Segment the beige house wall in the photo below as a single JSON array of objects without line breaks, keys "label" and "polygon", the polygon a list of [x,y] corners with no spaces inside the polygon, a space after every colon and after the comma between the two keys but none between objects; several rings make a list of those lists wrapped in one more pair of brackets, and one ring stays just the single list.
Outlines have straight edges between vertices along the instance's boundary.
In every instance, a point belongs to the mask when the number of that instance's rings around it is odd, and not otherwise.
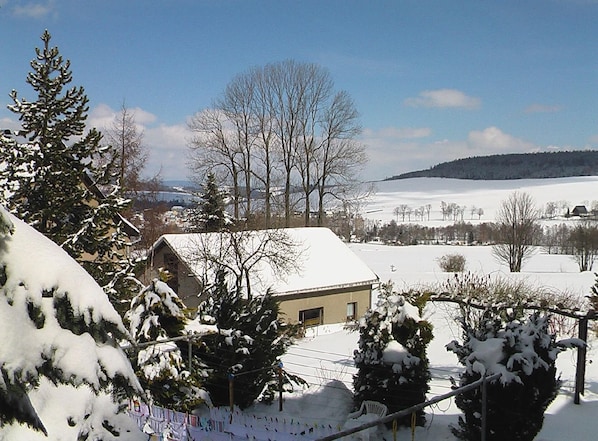
[{"label": "beige house wall", "polygon": [[[277,297],[280,302],[281,319],[291,323],[298,323],[300,311],[322,308],[322,324],[343,323],[347,321],[347,304],[356,303],[355,317],[358,318],[364,315],[370,306],[371,300],[371,284],[359,286],[295,294],[281,295]],[[177,270],[176,281],[170,281],[169,285],[173,288],[187,307],[193,308],[199,305],[200,300],[197,296],[200,290],[200,285],[197,279],[191,275],[191,270],[177,258]],[[159,276],[157,268],[169,268],[164,255],[174,253],[169,246],[163,245],[156,249],[144,274],[143,282],[147,284],[152,279]]]},{"label": "beige house wall", "polygon": [[352,303],[356,303],[356,312],[355,316],[358,318],[364,315],[370,306],[371,300],[371,285],[365,286],[325,291],[314,293],[307,293],[299,295],[288,295],[280,296],[280,310],[282,319],[291,323],[298,323],[300,311],[322,308],[323,311],[322,324],[326,324],[343,323],[347,321],[347,304]]}]

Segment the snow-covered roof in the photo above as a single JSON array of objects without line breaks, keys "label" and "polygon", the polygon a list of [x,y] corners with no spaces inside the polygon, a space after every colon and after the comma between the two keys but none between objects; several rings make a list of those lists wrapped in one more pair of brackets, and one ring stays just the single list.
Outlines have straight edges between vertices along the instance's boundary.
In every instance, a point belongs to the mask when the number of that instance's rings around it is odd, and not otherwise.
[{"label": "snow-covered roof", "polygon": [[[250,234],[252,240],[245,240],[248,255],[263,243],[264,237],[271,233],[278,234],[284,233],[293,244],[293,250],[298,255],[290,271],[282,274],[274,269],[264,260],[255,265],[249,273],[252,293],[259,293],[269,289],[275,294],[285,295],[369,285],[378,281],[377,275],[328,228],[308,227],[233,233],[234,234]],[[230,233],[196,233],[192,234],[164,234],[154,245],[154,250],[166,243],[188,267],[200,281],[207,273],[205,259],[198,258],[198,248],[210,248],[211,253],[218,253],[214,248],[226,246],[229,242]],[[221,256],[220,259],[231,259],[231,256]]]}]

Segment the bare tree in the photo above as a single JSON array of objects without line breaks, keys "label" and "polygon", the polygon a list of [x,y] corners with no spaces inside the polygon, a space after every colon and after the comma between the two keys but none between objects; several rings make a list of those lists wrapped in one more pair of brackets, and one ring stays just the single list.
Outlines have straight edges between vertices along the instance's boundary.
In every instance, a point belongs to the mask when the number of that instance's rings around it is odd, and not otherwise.
[{"label": "bare tree", "polygon": [[[218,271],[225,270],[233,278],[233,282],[239,292],[244,292],[250,298],[252,294],[252,283],[265,284],[267,280],[259,279],[260,275],[272,276],[276,279],[283,279],[287,276],[301,269],[302,244],[293,240],[283,228],[257,231],[239,231],[235,232],[225,231],[213,233],[196,234],[185,252],[188,260],[192,262],[195,269],[201,276],[204,289],[208,287],[213,282]],[[271,288],[265,285],[264,289]]]},{"label": "bare tree", "polygon": [[591,271],[594,263],[598,255],[598,226],[594,223],[590,221],[582,221],[574,227],[570,233],[568,242],[569,242],[573,249],[573,256],[579,267],[580,272],[587,271]]},{"label": "bare tree", "polygon": [[212,108],[193,115],[189,121],[188,125],[193,134],[189,142],[189,167],[193,174],[193,180],[199,185],[204,182],[206,174],[213,172],[224,180],[230,183],[232,190],[233,214],[235,219],[240,219],[240,212],[242,163],[239,162],[239,152],[231,134],[231,128],[227,127],[228,121],[225,114],[219,110]]},{"label": "bare tree", "polygon": [[[366,160],[364,147],[354,141],[360,130],[354,105],[347,92],[333,93],[333,83],[328,72],[318,65],[287,60],[251,70],[234,78],[227,87],[222,99],[216,102],[212,111],[201,112],[192,118],[190,127],[196,136],[190,142],[193,160],[190,168],[195,172],[216,166],[224,166],[236,192],[243,188],[246,202],[246,217],[251,213],[251,190],[256,183],[263,185],[266,227],[270,225],[271,211],[276,202],[272,195],[282,194],[282,208],[285,226],[289,226],[297,203],[302,203],[305,226],[310,224],[311,203],[318,202],[318,225],[322,225],[325,211],[325,204],[332,199],[340,200],[347,195],[349,188],[356,188],[358,171]],[[273,191],[273,183],[279,178],[281,192]]]},{"label": "bare tree", "polygon": [[115,117],[111,127],[105,131],[105,135],[108,142],[114,148],[114,152],[117,157],[115,162],[118,166],[120,184],[125,191],[136,192],[140,191],[141,174],[146,164],[148,156],[147,150],[143,144],[143,132],[137,130],[137,127],[134,113],[126,107],[124,101],[119,112]]},{"label": "bare tree", "polygon": [[[341,194],[346,194],[348,189],[356,189],[360,187],[357,178],[361,169],[367,161],[365,146],[355,141],[355,137],[362,131],[358,121],[358,115],[353,102],[348,93],[341,91],[335,95],[324,115],[322,140],[316,156],[317,173],[315,177],[315,184],[318,189],[318,226],[323,225],[325,197],[330,196],[339,200]],[[352,190],[351,193],[360,193]]]},{"label": "bare tree", "polygon": [[243,217],[246,221],[251,213],[252,177],[252,162],[253,152],[257,137],[255,117],[253,113],[254,107],[254,92],[256,85],[251,73],[237,75],[227,86],[223,97],[216,103],[216,107],[223,112],[232,125],[232,140],[235,145],[233,149],[236,153],[238,165],[242,176],[244,189],[243,193],[244,211]]},{"label": "bare tree", "polygon": [[520,272],[524,261],[533,254],[533,248],[534,240],[539,231],[538,221],[539,217],[539,212],[535,205],[533,198],[528,193],[522,192],[514,192],[505,200],[503,200],[497,213],[496,221],[498,228],[498,242],[493,248],[493,252],[496,258],[501,261],[507,263],[511,272]]}]

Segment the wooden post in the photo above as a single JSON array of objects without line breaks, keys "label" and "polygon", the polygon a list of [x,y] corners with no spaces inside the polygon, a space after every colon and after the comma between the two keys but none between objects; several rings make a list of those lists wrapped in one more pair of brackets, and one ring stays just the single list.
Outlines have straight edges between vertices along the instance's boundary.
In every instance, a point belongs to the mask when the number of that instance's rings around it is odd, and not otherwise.
[{"label": "wooden post", "polygon": [[575,404],[580,404],[580,394],[584,396],[586,357],[587,349],[586,342],[587,342],[588,322],[588,317],[587,315],[579,319],[578,330],[578,338],[584,342],[584,346],[577,348],[577,360],[575,384],[574,401]]},{"label": "wooden post", "polygon": [[189,336],[188,341],[188,369],[191,374],[192,372],[192,341],[191,336]]},{"label": "wooden post", "polygon": [[229,373],[228,377],[229,381],[229,395],[230,415],[230,421],[232,424],[232,419],[234,408],[234,375],[233,373]]},{"label": "wooden post", "polygon": [[283,363],[279,361],[278,368],[279,392],[279,412],[283,412]]},{"label": "wooden post", "polygon": [[483,377],[483,381],[481,386],[482,404],[481,402],[482,407],[481,428],[481,441],[486,441],[487,433],[487,385],[486,374],[484,371]]}]

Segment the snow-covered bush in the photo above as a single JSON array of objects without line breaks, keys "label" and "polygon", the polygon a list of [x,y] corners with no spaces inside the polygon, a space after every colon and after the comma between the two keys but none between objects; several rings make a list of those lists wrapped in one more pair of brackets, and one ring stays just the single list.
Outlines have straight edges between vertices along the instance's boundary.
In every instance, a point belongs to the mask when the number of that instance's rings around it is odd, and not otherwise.
[{"label": "snow-covered bush", "polygon": [[98,284],[70,257],[58,246],[29,226],[0,209],[0,342],[0,440],[17,440],[141,440],[145,438],[124,410],[126,406],[126,397],[142,392],[129,361],[116,342],[127,337],[127,332],[119,316]]},{"label": "snow-covered bush", "polygon": [[446,254],[437,259],[438,264],[444,272],[454,272],[452,273],[462,272],[465,270],[466,262],[466,258],[461,254]]},{"label": "snow-covered bush", "polygon": [[[234,375],[234,403],[242,408],[246,408],[262,395],[267,401],[273,398],[272,388],[277,382],[279,359],[290,345],[297,330],[295,326],[286,324],[279,319],[279,305],[277,299],[268,293],[248,299],[237,291],[227,286],[225,272],[218,273],[216,282],[209,293],[209,298],[199,306],[198,317],[203,323],[216,325],[218,332],[204,336],[199,356],[211,372],[203,385],[209,391],[212,402],[216,405],[229,405],[229,375]],[[285,377],[295,383],[301,380],[295,377]]]},{"label": "snow-covered bush", "polygon": [[[484,375],[501,374],[499,379],[487,384],[487,440],[532,440],[542,427],[545,409],[556,397],[559,386],[555,364],[557,356],[566,345],[555,340],[548,330],[550,316],[536,313],[524,319],[520,309],[487,308],[481,315],[464,312],[461,319],[464,335],[463,344],[455,341],[446,346],[448,350],[454,352],[465,369],[460,379],[461,386],[474,382]],[[457,395],[456,403],[465,416],[459,418],[459,425],[451,429],[458,438],[471,441],[481,439],[481,426],[482,394],[479,388]]]},{"label": "snow-covered bush", "polygon": [[165,282],[155,279],[131,301],[131,306],[125,317],[129,325],[131,335],[137,344],[158,342],[154,344],[144,345],[137,351],[132,363],[135,368],[142,386],[154,403],[161,406],[182,411],[191,411],[204,401],[205,393],[201,388],[201,382],[205,374],[204,368],[195,361],[192,366],[188,366],[188,341],[164,341],[172,338],[184,335],[184,330],[187,319],[184,313],[185,306],[172,289]]},{"label": "snow-covered bush", "polygon": [[[425,297],[409,293],[400,295],[393,291],[391,283],[381,286],[376,307],[368,311],[359,321],[360,337],[354,359],[358,372],[354,377],[354,402],[357,409],[364,400],[372,400],[384,403],[388,408],[390,414],[425,401],[430,377],[428,370],[428,362],[426,351],[427,346],[432,339],[432,325],[420,317],[425,301]],[[426,420],[422,411],[417,413],[417,424],[422,426]],[[403,425],[411,425],[411,415],[397,422]]]}]

